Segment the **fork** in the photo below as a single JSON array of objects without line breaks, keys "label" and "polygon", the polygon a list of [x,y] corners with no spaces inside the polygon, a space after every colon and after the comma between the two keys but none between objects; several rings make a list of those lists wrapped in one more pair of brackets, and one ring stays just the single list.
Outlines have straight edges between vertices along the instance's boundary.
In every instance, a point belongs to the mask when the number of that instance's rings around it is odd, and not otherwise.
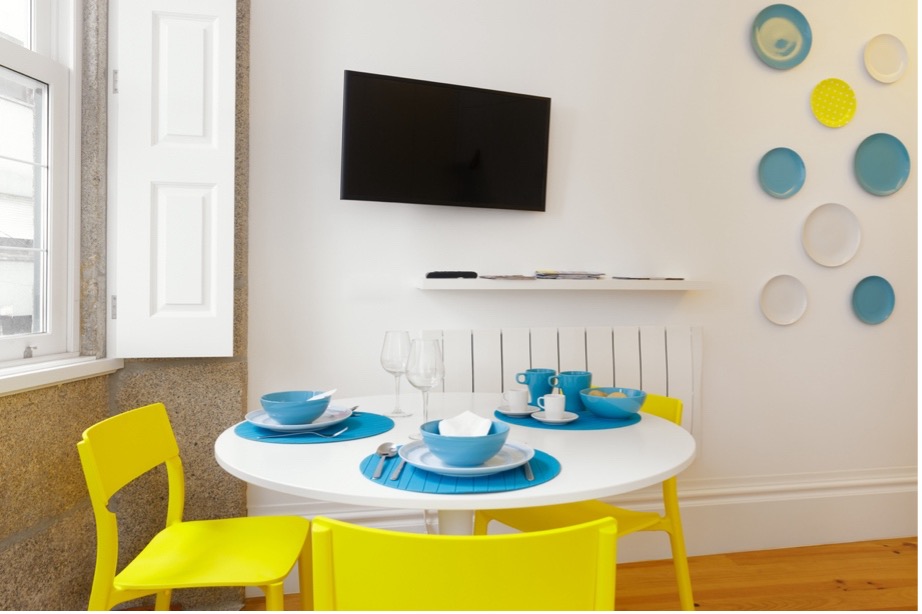
[{"label": "fork", "polygon": [[281,433],[259,436],[256,438],[260,440],[262,439],[291,436],[300,435],[312,435],[324,438],[335,438],[348,430],[348,426],[332,434],[324,434],[314,431],[302,431]]}]

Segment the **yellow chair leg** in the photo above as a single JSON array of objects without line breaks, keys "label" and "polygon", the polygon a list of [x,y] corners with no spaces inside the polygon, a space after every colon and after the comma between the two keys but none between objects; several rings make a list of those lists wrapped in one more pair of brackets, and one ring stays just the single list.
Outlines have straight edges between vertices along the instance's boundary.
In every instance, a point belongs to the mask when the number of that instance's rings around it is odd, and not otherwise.
[{"label": "yellow chair leg", "polygon": [[474,515],[473,534],[476,535],[486,535],[488,532],[488,527],[490,520],[487,516],[476,511]]},{"label": "yellow chair leg", "polygon": [[156,593],[155,610],[161,611],[165,611],[170,609],[171,601],[171,590],[164,590]]},{"label": "yellow chair leg", "polygon": [[671,520],[668,530],[677,583],[681,609],[689,611],[695,610],[689,569],[679,508],[677,490],[677,482],[674,477],[663,482],[663,496],[666,515]]},{"label": "yellow chair leg", "polygon": [[266,602],[266,609],[270,611],[279,611],[284,610],[284,597],[283,582],[278,582],[264,587]]},{"label": "yellow chair leg", "polygon": [[305,611],[313,610],[313,588],[311,543],[309,535],[299,557],[299,585],[301,597],[301,609]]}]

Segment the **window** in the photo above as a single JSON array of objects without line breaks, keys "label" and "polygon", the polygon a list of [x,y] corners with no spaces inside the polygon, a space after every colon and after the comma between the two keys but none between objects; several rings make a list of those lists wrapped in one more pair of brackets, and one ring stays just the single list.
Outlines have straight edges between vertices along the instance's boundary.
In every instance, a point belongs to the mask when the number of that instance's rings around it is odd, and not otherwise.
[{"label": "window", "polygon": [[0,7],[0,138],[0,363],[27,358],[56,358],[74,351],[74,317],[73,230],[74,189],[71,183],[76,171],[71,122],[74,112],[70,92],[71,71],[50,50],[68,48],[67,42],[55,39],[55,33],[72,31],[55,25],[70,21],[71,15],[59,14],[69,3],[50,3],[37,0],[5,0]]}]

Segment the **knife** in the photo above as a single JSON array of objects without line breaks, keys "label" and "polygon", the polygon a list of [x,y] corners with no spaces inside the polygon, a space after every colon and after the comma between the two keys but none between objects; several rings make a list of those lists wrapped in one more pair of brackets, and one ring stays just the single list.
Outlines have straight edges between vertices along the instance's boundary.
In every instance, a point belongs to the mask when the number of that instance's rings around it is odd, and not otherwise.
[{"label": "knife", "polygon": [[394,470],[391,474],[389,478],[391,480],[397,480],[406,461],[402,457]]},{"label": "knife", "polygon": [[526,462],[523,466],[523,470],[527,481],[533,481],[535,478],[531,467],[530,462]]}]

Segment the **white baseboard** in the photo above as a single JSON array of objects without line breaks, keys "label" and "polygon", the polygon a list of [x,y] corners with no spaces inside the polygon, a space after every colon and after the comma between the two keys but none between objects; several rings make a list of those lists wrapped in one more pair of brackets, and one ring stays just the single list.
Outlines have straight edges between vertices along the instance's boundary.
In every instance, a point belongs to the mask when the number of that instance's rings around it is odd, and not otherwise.
[{"label": "white baseboard", "polygon": [[[690,556],[913,536],[917,535],[917,470],[914,466],[883,469],[809,474],[775,475],[728,479],[692,479],[678,483],[687,550]],[[249,515],[301,515],[309,518],[324,515],[367,526],[418,533],[425,532],[422,511],[395,510],[350,506],[300,498],[251,487],[249,493]],[[628,536],[619,541],[619,563],[670,558],[668,539],[662,533],[642,533]],[[610,500],[635,509],[658,509],[659,489],[648,489]],[[286,592],[297,592],[297,580],[294,574],[286,583]],[[511,531],[499,525],[495,532]]]}]

